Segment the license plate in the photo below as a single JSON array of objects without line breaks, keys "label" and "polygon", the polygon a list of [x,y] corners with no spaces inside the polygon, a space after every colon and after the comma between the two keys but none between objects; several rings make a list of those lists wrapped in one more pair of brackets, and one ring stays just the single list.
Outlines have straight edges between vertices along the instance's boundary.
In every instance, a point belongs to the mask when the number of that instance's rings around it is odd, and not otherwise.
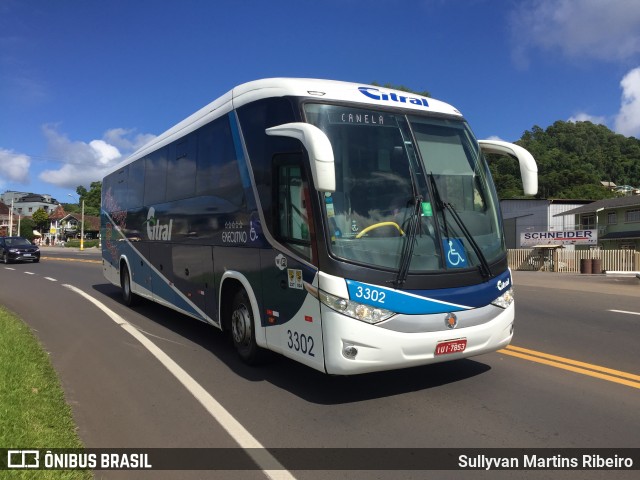
[{"label": "license plate", "polygon": [[30,257],[33,255],[29,253],[26,253],[22,256],[26,257]]},{"label": "license plate", "polygon": [[437,344],[435,351],[435,356],[462,352],[466,349],[467,343],[467,339],[457,339],[455,340],[447,341]]}]

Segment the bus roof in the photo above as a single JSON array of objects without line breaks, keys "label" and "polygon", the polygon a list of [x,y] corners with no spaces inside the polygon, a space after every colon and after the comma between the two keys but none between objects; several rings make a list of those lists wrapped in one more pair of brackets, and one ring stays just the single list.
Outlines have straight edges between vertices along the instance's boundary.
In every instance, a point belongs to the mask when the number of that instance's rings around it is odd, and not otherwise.
[{"label": "bus roof", "polygon": [[285,96],[317,97],[327,101],[342,101],[365,104],[372,106],[393,106],[418,110],[461,116],[460,112],[449,104],[430,98],[411,93],[365,84],[330,80],[295,78],[270,78],[250,82],[240,85],[232,90],[234,109],[257,99],[270,97]]},{"label": "bus roof", "polygon": [[234,88],[169,129],[135,152],[112,169],[109,173],[116,171],[125,165],[157,149],[170,143],[179,137],[194,130],[216,118],[248,103],[265,98],[287,96],[310,97],[329,102],[349,102],[371,107],[398,107],[416,111],[451,115],[462,117],[461,113],[451,105],[441,101],[411,93],[360,83],[318,79],[296,78],[267,78],[242,84]]}]

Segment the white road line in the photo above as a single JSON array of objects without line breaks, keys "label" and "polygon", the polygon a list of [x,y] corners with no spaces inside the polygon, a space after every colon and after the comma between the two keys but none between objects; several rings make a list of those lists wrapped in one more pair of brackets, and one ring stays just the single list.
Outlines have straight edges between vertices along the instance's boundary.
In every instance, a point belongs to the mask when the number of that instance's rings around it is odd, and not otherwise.
[{"label": "white road line", "polygon": [[25,271],[24,273],[28,275],[35,275],[35,272],[33,272]]},{"label": "white road line", "polygon": [[9,267],[3,267],[7,270],[15,270],[15,268]]},{"label": "white road line", "polygon": [[281,480],[289,479],[295,480],[294,476],[279,463],[251,433],[247,430],[214,398],[181,367],[170,357],[130,323],[99,301],[83,291],[69,284],[62,285],[77,293],[95,305],[139,342],[167,368],[174,376],[204,407],[210,414],[248,454],[269,478]]},{"label": "white road line", "polygon": [[151,337],[156,338],[165,342],[173,343],[174,344],[184,346],[184,344],[176,341],[171,340],[167,338],[156,335],[146,331],[134,324],[131,324],[134,328],[140,332],[148,337]]},{"label": "white road line", "polygon": [[625,311],[621,310],[615,310],[611,309],[607,311],[618,313],[628,314],[632,315],[636,315],[640,316],[640,312]]},{"label": "white road line", "polygon": [[57,282],[57,280],[53,278],[49,277],[44,277],[45,279],[53,282]]}]

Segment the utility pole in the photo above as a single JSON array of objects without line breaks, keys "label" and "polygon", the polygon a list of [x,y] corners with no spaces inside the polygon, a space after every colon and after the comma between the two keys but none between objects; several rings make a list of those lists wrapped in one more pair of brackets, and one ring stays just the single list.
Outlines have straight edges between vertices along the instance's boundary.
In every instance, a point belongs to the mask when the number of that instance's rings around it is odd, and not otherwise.
[{"label": "utility pole", "polygon": [[11,208],[9,214],[9,236],[13,236],[13,216],[14,202],[14,198],[12,198],[11,204]]}]

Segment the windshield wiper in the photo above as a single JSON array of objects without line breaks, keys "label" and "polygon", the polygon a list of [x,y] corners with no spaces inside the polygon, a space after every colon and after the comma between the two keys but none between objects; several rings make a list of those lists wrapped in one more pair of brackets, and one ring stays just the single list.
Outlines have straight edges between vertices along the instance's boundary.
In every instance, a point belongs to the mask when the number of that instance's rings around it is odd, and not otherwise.
[{"label": "windshield wiper", "polygon": [[[410,180],[414,205],[406,230],[406,238],[400,256],[399,269],[396,278],[393,282],[394,288],[398,289],[406,282],[414,250],[418,232],[421,225],[421,215],[423,199],[419,192],[418,182],[416,176],[413,164],[409,158],[409,168]],[[405,145],[411,145],[410,142],[405,141]]]},{"label": "windshield wiper", "polygon": [[455,222],[472,248],[477,257],[480,262],[480,269],[482,276],[490,278],[494,276],[484,254],[475,239],[469,231],[453,205],[448,202],[444,202],[441,197],[433,173],[429,174],[430,183],[436,204],[439,210],[443,212],[442,218],[443,218],[444,227],[447,238],[451,238],[449,234],[445,209],[449,211]]},{"label": "windshield wiper", "polygon": [[414,195],[414,208],[409,219],[409,222],[406,231],[406,238],[401,252],[399,270],[396,278],[393,282],[393,286],[397,289],[401,287],[406,281],[414,249],[421,220],[420,218],[421,214],[422,196],[418,195]]}]

